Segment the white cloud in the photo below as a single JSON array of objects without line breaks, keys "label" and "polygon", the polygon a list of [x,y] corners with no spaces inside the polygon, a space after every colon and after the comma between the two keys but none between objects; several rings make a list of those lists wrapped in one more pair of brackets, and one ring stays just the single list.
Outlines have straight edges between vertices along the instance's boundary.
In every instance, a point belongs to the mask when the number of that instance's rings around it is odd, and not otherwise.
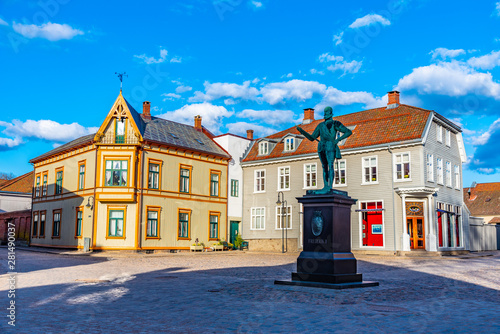
[{"label": "white cloud", "polygon": [[500,2],[497,2],[495,5],[495,13],[493,14],[497,14],[495,15],[500,16]]},{"label": "white cloud", "polygon": [[180,57],[176,57],[178,56],[174,57],[171,59],[170,60],[171,63],[180,63],[182,62],[182,58]]},{"label": "white cloud", "polygon": [[264,101],[272,105],[283,102],[288,99],[293,99],[297,101],[304,101],[313,97],[314,94],[323,94],[326,90],[326,86],[317,82],[294,79],[286,82],[277,82],[268,84],[261,88],[260,92]]},{"label": "white cloud", "polygon": [[310,70],[310,71],[311,74],[315,74],[324,75],[324,72],[322,71],[318,71],[318,70],[313,68],[313,69]]},{"label": "white cloud", "polygon": [[291,122],[295,122],[294,117],[294,112],[290,110],[263,110],[245,109],[242,111],[237,113],[236,116],[240,118],[245,118],[249,119],[253,121],[263,121],[266,123],[274,125],[286,123]]},{"label": "white cloud", "polygon": [[491,73],[480,73],[460,62],[454,61],[450,62],[442,62],[416,68],[409,74],[400,79],[396,89],[402,91],[415,89],[420,94],[437,94],[449,96],[463,96],[469,94],[476,94],[491,97],[496,99],[500,99],[500,85],[493,81]]},{"label": "white cloud", "polygon": [[343,39],[344,32],[340,32],[340,33],[333,36],[333,42],[336,44],[334,45],[338,45],[342,43]]},{"label": "white cloud", "polygon": [[202,125],[214,133],[220,133],[219,129],[222,123],[223,118],[229,117],[233,115],[233,111],[228,111],[225,107],[213,105],[210,103],[204,102],[204,103],[185,105],[179,109],[156,116],[158,117],[190,125],[194,125],[194,116],[198,115],[202,115]]},{"label": "white cloud", "polygon": [[478,57],[474,57],[470,58],[467,62],[470,66],[484,70],[492,69],[495,67],[500,65],[500,51],[494,51],[490,53],[489,54]]},{"label": "white cloud", "polygon": [[46,39],[50,41],[56,41],[60,40],[65,39],[69,40],[78,35],[83,35],[84,33],[82,30],[75,29],[70,26],[66,24],[60,24],[48,22],[39,26],[32,24],[24,24],[13,22],[13,26],[14,31],[29,39],[36,38],[42,38]]},{"label": "white cloud", "polygon": [[9,24],[7,22],[0,18],[0,25],[8,26]]},{"label": "white cloud", "polygon": [[218,99],[222,97],[230,97],[234,99],[255,100],[258,94],[258,90],[254,87],[250,87],[250,81],[246,81],[241,85],[236,84],[232,83],[209,83],[207,80],[204,84],[205,88],[205,93],[198,91],[195,92],[193,97],[189,98],[189,102],[195,102],[212,101]]},{"label": "white cloud", "polygon": [[13,139],[9,138],[4,138],[0,137],[0,151],[2,150],[2,146],[4,148],[13,148],[23,143],[22,139],[17,137]]},{"label": "white cloud", "polygon": [[327,69],[333,72],[338,71],[342,71],[344,74],[349,73],[357,73],[360,69],[362,65],[362,61],[358,61],[354,60],[349,62],[344,60],[345,57],[332,55],[328,53],[325,53],[319,56],[319,62],[333,62],[333,64],[328,66]]},{"label": "white cloud", "polygon": [[193,90],[192,89],[192,87],[188,86],[187,86],[182,85],[178,86],[175,90],[176,93],[180,94],[185,92]]},{"label": "white cloud", "polygon": [[338,105],[363,104],[368,108],[372,108],[379,107],[385,105],[383,98],[375,98],[371,93],[360,91],[351,92],[347,92],[341,91],[333,87],[328,87],[324,94],[322,101],[314,108],[320,110],[327,106],[333,107]]},{"label": "white cloud", "polygon": [[262,8],[263,5],[262,2],[258,1],[253,1],[255,0],[251,1],[251,5],[252,4],[254,8]]},{"label": "white cloud", "polygon": [[263,126],[252,123],[242,122],[231,123],[226,125],[226,127],[230,133],[231,133],[246,137],[246,130],[254,130],[254,138],[264,137],[271,134],[278,132],[278,130],[273,128]]},{"label": "white cloud", "polygon": [[37,121],[33,120],[28,120],[24,122],[17,120],[13,120],[12,123],[0,121],[0,126],[5,128],[2,132],[10,136],[17,138],[35,138],[49,141],[60,142],[67,142],[79,137],[96,132],[99,128],[95,127],[89,127],[87,128],[77,123],[63,124],[50,120],[41,120]]},{"label": "white cloud", "polygon": [[433,60],[439,58],[445,60],[448,58],[455,58],[466,53],[465,50],[461,49],[454,49],[440,48],[436,48],[436,49],[430,52],[431,56]]},{"label": "white cloud", "polygon": [[165,94],[160,95],[166,97],[162,100],[164,101],[171,100],[173,100],[181,98],[181,95],[173,93],[163,93]]},{"label": "white cloud", "polygon": [[382,25],[389,25],[391,24],[389,20],[378,14],[369,14],[367,15],[362,17],[355,20],[349,27],[350,28],[354,29],[359,28],[377,23],[379,23]]},{"label": "white cloud", "polygon": [[289,73],[285,76],[288,78],[294,77],[293,76],[293,74],[291,73]]},{"label": "white cloud", "polygon": [[134,57],[135,57],[142,60],[147,64],[154,64],[166,62],[165,61],[167,57],[168,53],[169,52],[165,49],[160,49],[160,58],[156,59],[153,57],[149,57],[145,55],[147,54],[138,55],[134,55]]}]

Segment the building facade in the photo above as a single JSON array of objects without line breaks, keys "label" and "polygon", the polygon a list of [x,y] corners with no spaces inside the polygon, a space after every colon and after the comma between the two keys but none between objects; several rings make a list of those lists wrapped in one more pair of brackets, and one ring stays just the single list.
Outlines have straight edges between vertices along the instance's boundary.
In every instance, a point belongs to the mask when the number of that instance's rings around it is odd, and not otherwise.
[{"label": "building facade", "polygon": [[150,113],[150,102],[144,102],[141,115],[125,100],[121,92],[97,133],[79,138],[31,160],[35,172],[31,245],[67,248],[83,248],[87,237],[92,250],[153,250],[186,249],[197,239],[206,244],[227,237],[227,182],[229,155],[211,139],[211,135],[201,124],[201,117],[196,115],[194,127],[154,117]]},{"label": "building facade", "polygon": [[[416,250],[441,251],[465,249],[468,230],[467,221],[462,216],[462,164],[465,160],[465,152],[460,128],[436,112],[406,105],[399,104],[399,92],[390,92],[388,106],[335,117],[353,132],[351,136],[339,143],[343,158],[335,162],[335,189],[347,191],[357,202],[351,212],[352,250],[391,252]],[[307,189],[323,188],[323,170],[317,154],[317,142],[308,141],[294,127],[266,137],[256,140],[242,162],[245,185],[243,211],[243,238],[250,240],[250,249],[281,250],[283,231],[285,227],[288,237],[288,249],[301,249],[302,231],[302,209],[296,198],[305,195]],[[314,110],[306,109],[302,128],[311,134],[321,120],[314,120]],[[284,195],[288,205],[285,209],[276,204],[280,190]]]}]

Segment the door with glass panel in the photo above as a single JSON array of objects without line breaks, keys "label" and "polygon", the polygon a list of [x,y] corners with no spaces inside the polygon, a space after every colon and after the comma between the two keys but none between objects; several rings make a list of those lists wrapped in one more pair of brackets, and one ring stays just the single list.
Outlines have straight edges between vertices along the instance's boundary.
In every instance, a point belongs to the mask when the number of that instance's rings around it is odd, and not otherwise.
[{"label": "door with glass panel", "polygon": [[410,237],[410,249],[425,249],[424,226],[424,217],[407,217],[407,230]]}]

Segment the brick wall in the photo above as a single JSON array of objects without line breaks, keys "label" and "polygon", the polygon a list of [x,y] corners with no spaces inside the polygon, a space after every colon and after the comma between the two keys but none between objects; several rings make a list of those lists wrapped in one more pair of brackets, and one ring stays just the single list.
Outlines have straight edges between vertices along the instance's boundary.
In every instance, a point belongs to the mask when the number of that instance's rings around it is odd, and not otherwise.
[{"label": "brick wall", "polygon": [[10,212],[0,213],[0,244],[6,244],[8,239],[8,223],[12,221],[15,225],[15,232],[16,240],[23,240],[27,242],[29,241],[29,237],[31,222],[31,210],[25,210],[21,211],[16,211]]}]

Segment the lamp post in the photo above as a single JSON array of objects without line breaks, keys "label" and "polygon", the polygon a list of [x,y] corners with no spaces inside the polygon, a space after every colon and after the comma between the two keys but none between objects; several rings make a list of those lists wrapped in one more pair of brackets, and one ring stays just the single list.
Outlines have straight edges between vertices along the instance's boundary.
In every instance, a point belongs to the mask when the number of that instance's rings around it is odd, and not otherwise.
[{"label": "lamp post", "polygon": [[[95,200],[94,196],[89,196],[88,201],[86,205],[86,208],[90,209],[92,212],[92,236],[93,238],[94,230],[94,222],[93,224],[94,214],[93,210],[94,208]],[[86,237],[84,239],[84,251],[87,252],[90,250],[91,245],[91,239]],[[83,227],[82,225],[82,229],[83,231]]]},{"label": "lamp post", "polygon": [[[285,209],[287,209],[287,202],[288,201],[284,200],[284,195],[282,191],[281,190],[278,194],[278,199],[276,203],[277,205],[281,205],[281,219],[282,239],[282,253],[288,252],[287,251],[287,234],[288,226],[285,227],[285,217],[286,217],[285,213]],[[286,237],[285,235],[286,232]]]}]

